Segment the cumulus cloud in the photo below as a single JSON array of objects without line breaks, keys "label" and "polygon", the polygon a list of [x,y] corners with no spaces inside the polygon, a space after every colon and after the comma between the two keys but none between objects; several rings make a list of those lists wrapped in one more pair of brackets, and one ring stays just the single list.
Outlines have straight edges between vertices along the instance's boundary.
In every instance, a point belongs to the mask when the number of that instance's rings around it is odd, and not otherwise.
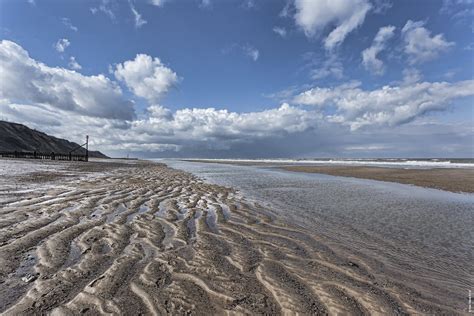
[{"label": "cumulus cloud", "polygon": [[7,119],[19,122],[27,122],[30,126],[52,133],[57,136],[72,139],[82,139],[84,134],[91,134],[94,146],[99,146],[101,150],[112,151],[121,151],[154,152],[188,150],[197,148],[202,151],[211,150],[225,150],[244,144],[251,144],[270,139],[283,139],[293,134],[308,131],[317,126],[321,116],[314,111],[310,111],[284,104],[279,107],[258,112],[239,113],[211,108],[185,108],[174,112],[159,105],[153,105],[149,107],[146,116],[123,124],[118,120],[80,115],[70,116],[65,110],[42,106],[4,102],[0,98],[0,110]]},{"label": "cumulus cloud", "polygon": [[68,67],[74,70],[81,70],[82,68],[82,67],[76,60],[74,56],[71,56],[69,60],[68,66],[70,66]]},{"label": "cumulus cloud", "polygon": [[66,48],[70,46],[70,41],[68,39],[64,38],[62,38],[57,41],[54,46],[56,50],[57,51],[61,53],[65,51]]},{"label": "cumulus cloud", "polygon": [[219,110],[212,108],[185,108],[172,113],[167,109],[157,106],[149,107],[149,118],[135,121],[132,130],[143,136],[139,138],[145,143],[165,143],[183,147],[192,147],[198,145],[204,148],[216,150],[228,149],[233,146],[240,143],[252,143],[260,139],[277,138],[284,137],[291,134],[305,131],[317,125],[319,118],[315,111],[308,111],[285,104],[277,108],[256,112],[239,113],[226,110]]},{"label": "cumulus cloud", "polygon": [[139,28],[146,24],[147,22],[147,21],[143,19],[141,15],[135,8],[131,2],[130,3],[130,8],[133,14],[134,18],[135,27],[138,28]]},{"label": "cumulus cloud", "polygon": [[395,29],[395,26],[384,26],[386,27],[381,27],[375,37],[371,46],[363,51],[362,52],[362,63],[365,68],[371,72],[377,75],[382,75],[385,70],[384,63],[376,56],[386,48],[386,44],[389,39],[393,37]]},{"label": "cumulus cloud", "polygon": [[[10,41],[0,41],[0,112],[7,120],[19,122],[54,135],[80,142],[85,134],[91,135],[92,148],[119,155],[130,151],[141,156],[236,156],[247,157],[307,155],[312,154],[336,155],[340,153],[369,152],[384,150],[392,145],[401,148],[419,148],[406,146],[412,142],[401,142],[398,133],[403,133],[421,121],[404,124],[395,129],[390,126],[409,122],[426,112],[446,109],[451,101],[460,97],[473,95],[474,80],[452,83],[440,82],[430,83],[424,82],[409,86],[387,87],[370,91],[361,89],[358,83],[350,83],[333,88],[315,88],[300,94],[288,103],[267,110],[241,113],[216,108],[186,108],[174,111],[160,105],[156,100],[170,88],[169,82],[176,82],[178,76],[156,58],[140,54],[134,59],[115,66],[115,74],[137,95],[145,98],[150,102],[147,110],[136,118],[132,101],[125,99],[118,84],[102,75],[86,76],[78,72],[56,67],[50,67],[31,58],[22,47]],[[445,138],[445,152],[459,153],[472,138],[472,127],[455,126]],[[424,146],[431,132],[449,128],[432,125],[420,135],[415,135]],[[377,133],[365,133],[361,126],[377,128]],[[433,141],[433,148],[439,150],[441,141]]]},{"label": "cumulus cloud", "polygon": [[76,32],[78,31],[78,28],[72,24],[69,18],[67,18],[63,17],[61,20],[64,25],[70,29]]},{"label": "cumulus cloud", "polygon": [[176,73],[162,63],[159,58],[153,58],[145,54],[137,54],[134,60],[124,61],[126,62],[117,65],[114,74],[117,79],[124,82],[127,86],[135,95],[146,99],[151,102],[157,102],[171,87],[177,83],[179,79]]},{"label": "cumulus cloud", "polygon": [[350,0],[342,1],[320,0],[295,0],[295,4],[296,12],[294,16],[295,22],[304,32],[309,37],[313,37],[328,27],[336,26],[324,40],[324,45],[326,49],[330,50],[336,47],[343,42],[347,35],[361,25],[364,21],[366,15],[372,7],[370,3],[366,0]]},{"label": "cumulus cloud", "polygon": [[0,44],[0,92],[0,99],[4,99],[27,104],[35,104],[39,106],[46,106],[88,116],[102,117],[128,120],[134,117],[133,103],[124,99],[120,87],[103,75],[85,76],[74,71],[55,67],[50,67],[29,57],[28,53],[22,47],[15,43],[4,39]]},{"label": "cumulus cloud", "polygon": [[424,27],[425,22],[421,21],[414,22],[409,19],[402,30],[402,35],[405,46],[404,48],[405,52],[409,57],[409,63],[412,64],[427,62],[436,58],[442,53],[446,51],[451,47],[454,46],[454,42],[449,42],[445,39],[443,34],[438,34],[434,36],[431,36],[431,32]]},{"label": "cumulus cloud", "polygon": [[310,111],[286,104],[263,111],[242,113],[232,112],[224,109],[206,108],[184,108],[174,112],[153,102],[161,96],[177,78],[176,74],[164,66],[157,58],[153,59],[146,55],[138,55],[135,59],[116,66],[115,75],[122,80],[137,95],[147,98],[151,104],[144,115],[137,119],[134,114],[133,103],[125,99],[118,85],[104,76],[85,76],[77,72],[61,68],[50,67],[29,57],[27,52],[21,46],[9,41],[1,41],[0,49],[0,111],[7,119],[24,123],[57,136],[75,140],[81,139],[86,132],[94,136],[94,145],[106,151],[134,151],[151,152],[185,150],[192,148],[203,148],[207,150],[221,150],[245,143],[252,143],[265,139],[274,139],[309,130],[317,126],[321,116],[315,111]]},{"label": "cumulus cloud", "polygon": [[394,126],[409,122],[422,115],[429,112],[444,110],[450,105],[452,100],[474,95],[474,80],[467,80],[454,83],[440,82],[426,82],[418,83],[408,86],[385,86],[379,89],[369,91],[361,89],[358,82],[354,82],[338,86],[334,88],[321,88],[317,87],[304,92],[295,97],[294,101],[298,104],[311,105],[322,109],[332,107],[336,109],[336,114],[327,115],[327,120],[348,125],[354,130],[369,125],[383,125]]},{"label": "cumulus cloud", "polygon": [[283,27],[279,27],[275,26],[274,28],[273,26],[273,31],[277,34],[284,38],[285,36],[286,38],[287,33],[286,29]]},{"label": "cumulus cloud", "polygon": [[242,142],[252,142],[258,139],[280,137],[289,134],[304,131],[315,125],[318,117],[315,112],[311,112],[291,106],[286,103],[277,108],[258,112],[238,113],[225,110],[217,110],[213,108],[201,109],[197,108],[177,110],[173,115],[168,110],[154,111],[147,120],[135,122],[134,128],[157,135],[156,130],[160,131],[161,137],[169,137],[168,142],[172,141],[182,145],[190,143],[207,143],[216,148],[229,148],[232,144]]},{"label": "cumulus cloud", "polygon": [[[258,127],[261,137],[254,137],[251,129],[222,136],[215,128],[205,131],[207,137],[201,139],[199,130],[204,130],[201,125],[189,139],[185,128],[181,132],[178,127],[184,127],[189,121],[198,122],[192,118],[187,118],[188,112],[193,116],[193,110],[189,109],[182,114],[175,115],[168,109],[156,106],[153,114],[133,124],[121,121],[77,115],[72,116],[65,111],[33,105],[6,103],[0,98],[0,111],[3,119],[21,123],[56,136],[78,142],[82,141],[85,134],[90,134],[90,148],[100,150],[108,154],[121,156],[130,153],[143,157],[256,157],[298,157],[371,156],[392,156],[395,151],[399,156],[454,157],[464,157],[472,154],[469,145],[472,141],[472,123],[441,124],[425,120],[402,125],[395,129],[384,126],[377,126],[377,133],[368,133],[363,130],[352,131],[338,124],[325,122],[313,111],[300,110],[294,113],[295,119],[284,119],[279,115],[268,117],[283,122],[272,127],[285,126],[293,121],[305,123],[289,132],[277,129],[272,132],[264,132],[266,123],[262,122]],[[259,112],[250,112],[243,116],[253,117],[264,116]],[[211,110],[212,115],[220,110]],[[243,114],[237,113],[237,118]],[[308,129],[302,129],[307,124]]]}]

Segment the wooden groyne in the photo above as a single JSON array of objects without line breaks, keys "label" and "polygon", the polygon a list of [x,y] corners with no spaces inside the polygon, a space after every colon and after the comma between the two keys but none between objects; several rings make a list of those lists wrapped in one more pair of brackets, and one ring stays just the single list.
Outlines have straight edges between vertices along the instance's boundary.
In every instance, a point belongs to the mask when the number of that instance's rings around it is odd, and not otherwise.
[{"label": "wooden groyne", "polygon": [[61,160],[74,161],[88,161],[88,155],[86,154],[84,155],[68,153],[58,153],[52,152],[48,153],[40,152],[32,151],[34,152],[18,151],[14,151],[12,152],[0,152],[0,157],[9,158],[37,159]]},{"label": "wooden groyne", "polygon": [[[83,144],[76,147],[67,153],[63,153],[51,152],[48,153],[35,151],[0,151],[0,157],[7,158],[39,159],[59,160],[68,161],[83,161],[87,162],[89,157],[89,153],[88,146],[89,137],[90,136],[86,135],[86,142]],[[85,149],[85,154],[74,154],[74,152],[82,148]]]}]

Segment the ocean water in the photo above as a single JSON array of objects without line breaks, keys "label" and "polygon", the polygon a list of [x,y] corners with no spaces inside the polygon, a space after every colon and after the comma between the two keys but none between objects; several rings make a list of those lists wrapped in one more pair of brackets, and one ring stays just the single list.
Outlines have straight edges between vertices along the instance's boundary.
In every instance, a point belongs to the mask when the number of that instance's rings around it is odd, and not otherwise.
[{"label": "ocean water", "polygon": [[243,166],[170,160],[163,160],[168,166],[190,172],[209,182],[235,188],[244,196],[269,208],[279,218],[313,231],[331,247],[361,260],[369,265],[377,273],[408,283],[423,291],[431,293],[436,296],[439,292],[439,298],[461,302],[467,297],[468,290],[473,288],[474,212],[474,194],[461,194],[394,183],[316,174],[294,173],[266,166]]},{"label": "ocean water", "polygon": [[474,168],[474,159],[403,159],[398,158],[394,159],[197,159],[212,162],[227,162],[250,163],[276,164],[293,165],[321,165],[356,166],[370,166],[404,168]]}]

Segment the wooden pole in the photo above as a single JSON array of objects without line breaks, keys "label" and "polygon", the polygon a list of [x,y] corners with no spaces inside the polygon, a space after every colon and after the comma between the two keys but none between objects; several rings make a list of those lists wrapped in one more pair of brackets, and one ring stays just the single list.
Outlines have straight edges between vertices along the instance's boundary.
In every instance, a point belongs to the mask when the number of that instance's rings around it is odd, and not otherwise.
[{"label": "wooden pole", "polygon": [[89,135],[86,135],[86,157],[85,159],[87,163],[88,160],[88,145]]}]

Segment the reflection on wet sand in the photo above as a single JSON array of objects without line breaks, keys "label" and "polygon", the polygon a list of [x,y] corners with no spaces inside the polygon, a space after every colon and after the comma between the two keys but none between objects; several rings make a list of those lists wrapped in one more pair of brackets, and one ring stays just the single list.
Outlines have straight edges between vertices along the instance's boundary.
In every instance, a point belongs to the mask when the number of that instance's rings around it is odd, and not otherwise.
[{"label": "reflection on wet sand", "polygon": [[[224,313],[267,314],[299,313],[308,314],[342,313],[351,314],[457,313],[452,300],[445,300],[400,279],[381,276],[373,261],[365,261],[364,257],[348,256],[319,236],[318,232],[291,225],[279,220],[265,207],[245,199],[230,188],[206,183],[187,173],[158,164],[138,162],[130,165],[122,164],[91,177],[64,185],[36,185],[34,190],[19,193],[12,190],[3,192],[0,215],[0,311],[10,315],[44,313],[69,315],[74,313],[153,314],[220,314]],[[27,273],[35,277],[30,280],[21,280]]]}]

